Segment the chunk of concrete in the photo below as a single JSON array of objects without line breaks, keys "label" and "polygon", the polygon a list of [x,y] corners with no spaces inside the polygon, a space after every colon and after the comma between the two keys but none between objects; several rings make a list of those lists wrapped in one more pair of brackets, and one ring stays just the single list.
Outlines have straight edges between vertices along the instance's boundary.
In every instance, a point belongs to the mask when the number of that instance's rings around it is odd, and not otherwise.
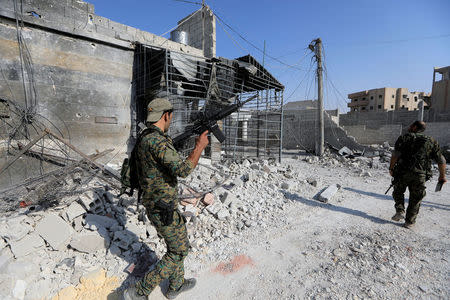
[{"label": "chunk of concrete", "polygon": [[95,214],[99,214],[104,213],[104,205],[103,201],[95,191],[91,190],[90,190],[82,194],[79,198],[79,200],[86,210],[91,212]]},{"label": "chunk of concrete", "polygon": [[109,240],[105,239],[97,233],[90,233],[88,234],[80,234],[75,236],[70,243],[70,247],[80,252],[87,253],[93,253],[99,250],[107,249],[109,245]]},{"label": "chunk of concrete", "polygon": [[118,231],[114,233],[114,240],[117,246],[122,249],[127,250],[130,245],[134,242],[138,240],[137,236],[133,234],[126,230],[122,230],[124,231]]},{"label": "chunk of concrete", "polygon": [[66,210],[65,212],[67,220],[71,222],[73,219],[85,213],[86,213],[86,211],[83,206],[76,202],[72,202]]},{"label": "chunk of concrete", "polygon": [[205,194],[205,195],[202,200],[202,203],[208,206],[209,205],[213,204],[214,202],[214,195],[212,193],[209,193]]},{"label": "chunk of concrete", "polygon": [[222,220],[226,219],[230,214],[228,210],[228,209],[223,208],[218,211],[216,215],[217,219]]},{"label": "chunk of concrete", "polygon": [[329,186],[317,196],[317,199],[322,202],[326,203],[338,192],[339,188],[337,185],[331,185]]},{"label": "chunk of concrete", "polygon": [[53,249],[58,250],[64,250],[69,243],[72,235],[74,233],[72,227],[65,222],[62,218],[54,214],[49,213],[45,215],[43,219],[38,223],[35,230]]},{"label": "chunk of concrete", "polygon": [[196,217],[198,215],[199,211],[199,209],[198,208],[193,206],[194,205],[187,205],[185,208],[184,212],[181,214],[186,217]]},{"label": "chunk of concrete", "polygon": [[44,240],[36,233],[35,234],[34,232],[29,235],[18,241],[10,242],[11,253],[12,252],[13,253],[15,258],[16,258],[28,255],[34,252],[40,248],[45,246]]},{"label": "chunk of concrete", "polygon": [[345,146],[343,147],[338,151],[339,155],[343,156],[348,155],[352,155],[353,153],[354,152],[347,147]]},{"label": "chunk of concrete", "polygon": [[87,214],[85,220],[86,224],[91,225],[91,224],[98,225],[105,228],[110,228],[116,225],[118,225],[118,222],[114,219],[106,216],[102,216],[93,214]]}]

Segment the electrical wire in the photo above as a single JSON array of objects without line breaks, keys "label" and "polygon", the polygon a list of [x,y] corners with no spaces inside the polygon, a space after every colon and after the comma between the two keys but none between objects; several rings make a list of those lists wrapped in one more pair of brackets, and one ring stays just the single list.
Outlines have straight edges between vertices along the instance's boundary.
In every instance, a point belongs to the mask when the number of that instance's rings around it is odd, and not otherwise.
[{"label": "electrical wire", "polygon": [[303,70],[295,66],[286,63],[271,55],[267,54],[267,52],[257,46],[246,38],[236,30],[224,21],[217,13],[218,12],[213,11],[213,13],[217,18],[219,20],[227,27],[236,34],[243,40],[257,50],[263,54],[267,57],[277,62],[290,68],[301,70]]}]

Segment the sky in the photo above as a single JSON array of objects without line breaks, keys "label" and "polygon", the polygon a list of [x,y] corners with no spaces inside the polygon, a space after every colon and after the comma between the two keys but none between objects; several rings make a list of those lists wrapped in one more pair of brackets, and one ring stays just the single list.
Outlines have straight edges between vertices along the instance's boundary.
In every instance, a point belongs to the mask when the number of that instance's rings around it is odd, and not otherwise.
[{"label": "sky", "polygon": [[[324,104],[326,109],[347,110],[347,94],[370,89],[385,87],[403,87],[413,91],[431,92],[433,67],[450,66],[450,0],[316,0],[312,1],[296,0],[205,0],[221,21],[217,19],[217,55],[231,59],[250,54],[265,66],[285,87],[284,102],[318,98],[315,76],[315,64],[308,46],[312,40],[320,37],[323,43],[324,55]],[[176,27],[178,21],[199,8],[198,4],[169,0],[138,1],[134,0],[87,0],[95,6],[95,13],[108,19],[160,35]],[[263,60],[264,42],[266,46],[266,54]],[[187,0],[195,3],[201,0]]]}]

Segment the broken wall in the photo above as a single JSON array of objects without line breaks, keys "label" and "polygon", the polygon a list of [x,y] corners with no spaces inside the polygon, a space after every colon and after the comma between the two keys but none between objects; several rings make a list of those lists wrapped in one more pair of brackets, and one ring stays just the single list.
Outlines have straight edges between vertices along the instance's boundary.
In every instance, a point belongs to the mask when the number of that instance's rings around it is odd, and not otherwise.
[{"label": "broken wall", "polygon": [[115,147],[121,153],[114,158],[120,162],[127,150],[127,140],[131,132],[132,109],[130,100],[132,94],[133,42],[137,41],[197,55],[202,55],[201,50],[179,44],[161,37],[113,21],[94,14],[94,5],[80,1],[44,1],[32,0],[23,2],[23,17],[20,13],[20,7],[14,5],[14,0],[0,0],[0,63],[2,76],[0,76],[0,97],[24,104],[24,91],[22,83],[21,67],[16,22],[16,12],[25,25],[21,30],[24,42],[32,60],[33,82],[25,82],[36,87],[37,113],[55,124],[62,132],[65,138],[83,151],[89,153]]},{"label": "broken wall", "polygon": [[[309,151],[314,151],[315,147],[317,132],[317,122],[318,114],[317,109],[311,109],[307,110],[284,110],[283,127],[283,148],[290,149],[303,149]],[[331,111],[330,113],[326,112],[324,114],[324,138],[325,142],[334,147],[339,149],[345,146],[353,150],[359,151],[363,151],[365,147],[357,143],[354,138],[348,135],[349,134],[334,121],[338,119],[336,111]]]}]

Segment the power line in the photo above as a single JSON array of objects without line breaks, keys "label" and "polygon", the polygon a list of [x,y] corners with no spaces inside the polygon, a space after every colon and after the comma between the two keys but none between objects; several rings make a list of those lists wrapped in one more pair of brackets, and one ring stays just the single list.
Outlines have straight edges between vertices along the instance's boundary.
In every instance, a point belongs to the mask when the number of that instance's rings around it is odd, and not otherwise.
[{"label": "power line", "polygon": [[213,10],[213,14],[227,27],[236,34],[243,40],[254,48],[256,49],[263,54],[265,53],[265,56],[281,64],[289,67],[292,68],[301,70],[301,69],[297,67],[286,63],[273,56],[266,53],[260,48],[253,43],[251,42],[236,30],[228,24],[214,11]]}]

